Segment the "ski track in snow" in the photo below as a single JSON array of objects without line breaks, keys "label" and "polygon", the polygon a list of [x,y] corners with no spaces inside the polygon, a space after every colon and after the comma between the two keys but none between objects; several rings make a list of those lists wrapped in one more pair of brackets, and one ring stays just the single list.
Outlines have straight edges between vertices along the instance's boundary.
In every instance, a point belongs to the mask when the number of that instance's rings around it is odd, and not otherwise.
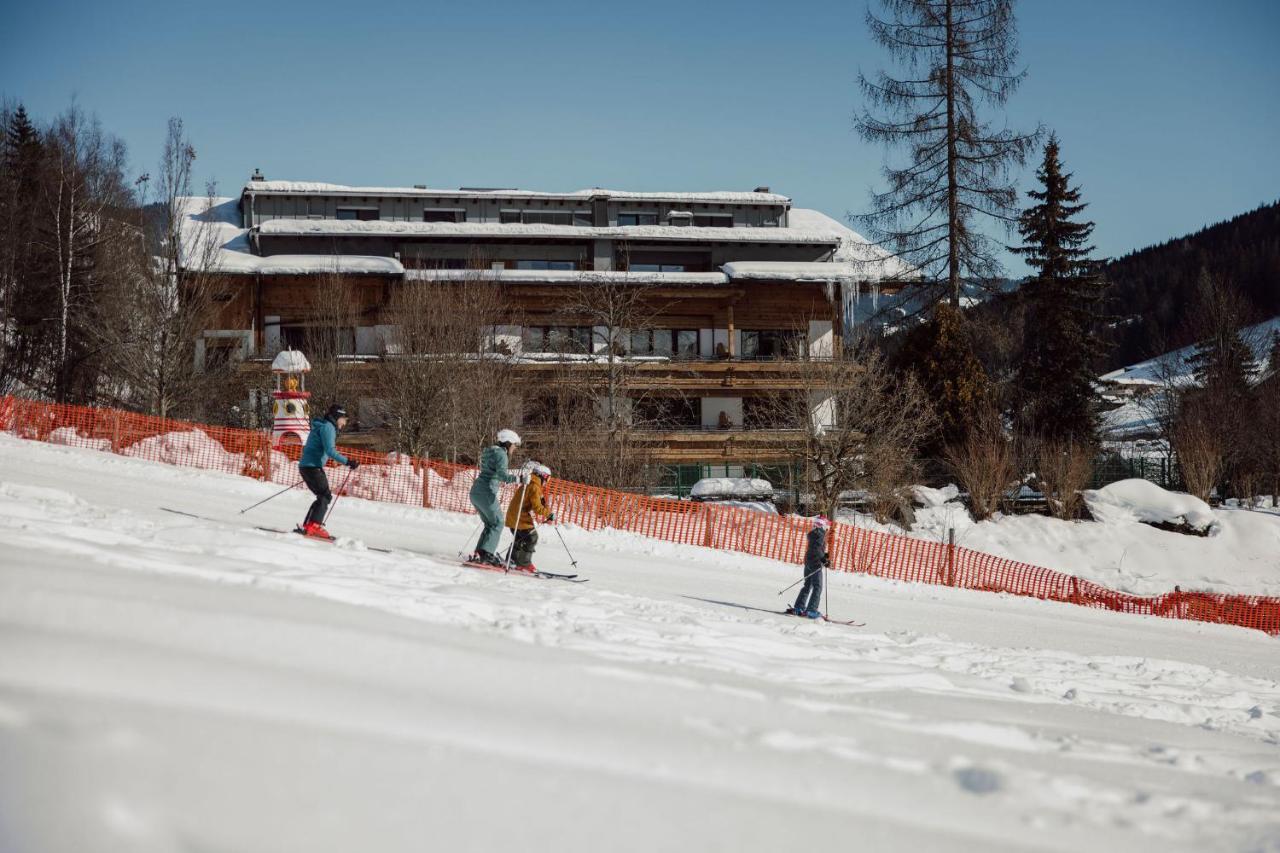
[{"label": "ski track in snow", "polygon": [[[330,526],[341,537],[335,546],[252,529],[256,523],[288,527],[310,499],[293,493],[239,518],[235,510],[270,493],[270,484],[0,437],[0,762],[0,796],[42,789],[59,769],[75,779],[65,803],[17,816],[0,805],[0,822],[37,841],[54,840],[80,794],[96,803],[90,827],[121,843],[104,849],[221,849],[232,829],[211,830],[202,806],[156,794],[148,775],[168,772],[199,755],[219,769],[216,743],[240,744],[241,731],[197,743],[151,716],[168,708],[216,730],[229,719],[264,736],[281,721],[358,738],[361,766],[375,790],[404,770],[392,759],[364,765],[380,738],[397,736],[464,776],[473,761],[515,778],[562,779],[570,799],[605,804],[622,821],[630,786],[641,786],[639,805],[658,809],[674,788],[675,845],[691,849],[758,849],[795,837],[795,814],[815,811],[815,831],[885,849],[1104,849],[1280,850],[1280,641],[1253,631],[1121,615],[1008,597],[832,575],[833,616],[858,615],[867,628],[826,625],[758,612],[783,606],[775,591],[795,579],[798,567],[630,536],[562,528],[590,584],[578,586],[466,569],[453,558],[476,526],[472,517],[343,499]],[[386,629],[357,632],[352,644],[395,647],[389,658],[341,657],[341,678],[307,641],[324,625],[320,600],[363,608]],[[458,693],[423,712],[415,698],[425,646],[395,639],[396,616],[430,633],[429,651]],[[546,823],[546,849],[662,849],[671,828],[638,827],[606,844]],[[176,580],[214,584],[232,598],[175,606],[167,597]],[[151,680],[142,661],[161,654],[183,655],[193,674]],[[504,831],[482,823],[449,840],[458,849],[491,847]],[[537,562],[550,571],[572,571],[555,535],[543,533]],[[329,710],[299,702],[287,685],[304,674],[306,690],[343,697]],[[291,660],[274,689],[252,681],[255,667]],[[412,849],[417,834],[369,828],[390,849]],[[452,674],[458,660],[482,654],[485,678]],[[284,815],[302,816],[303,805],[278,792],[267,799]],[[351,794],[353,822],[385,807]],[[476,727],[489,713],[515,715],[516,726]],[[102,591],[116,586],[153,591],[157,602]],[[376,701],[344,694],[349,679],[366,682]],[[105,763],[118,789],[89,790]],[[161,505],[226,519],[212,522],[161,512]],[[312,849],[342,849],[337,829]],[[361,540],[398,549],[393,555],[364,550]],[[246,594],[265,611],[239,609]]]}]

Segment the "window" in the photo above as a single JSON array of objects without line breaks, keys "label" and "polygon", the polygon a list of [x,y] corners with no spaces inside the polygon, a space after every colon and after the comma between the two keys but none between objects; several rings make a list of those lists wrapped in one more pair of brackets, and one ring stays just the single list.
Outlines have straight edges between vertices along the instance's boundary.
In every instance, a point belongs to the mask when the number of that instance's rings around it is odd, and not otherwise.
[{"label": "window", "polygon": [[683,272],[687,271],[686,265],[682,263],[634,263],[629,265],[629,270],[637,272]]},{"label": "window", "polygon": [[336,219],[341,220],[374,221],[379,220],[379,212],[377,208],[355,207],[340,207],[336,209]]},{"label": "window", "polygon": [[522,338],[522,347],[524,352],[537,353],[587,353],[591,351],[592,334],[590,327],[546,326],[528,326],[523,329]]},{"label": "window", "polygon": [[656,213],[619,213],[617,219],[618,226],[653,225],[658,224],[658,217]]},{"label": "window", "polygon": [[505,224],[540,224],[563,225],[591,225],[591,212],[581,212],[550,210],[501,210],[499,214],[499,222]]},{"label": "window", "polygon": [[340,355],[351,355],[356,353],[356,337],[354,327],[306,326],[281,326],[281,348],[286,349],[290,348],[314,355],[328,353]]},{"label": "window", "polygon": [[723,227],[730,228],[734,227],[734,218],[732,214],[695,214],[693,217],[693,225],[696,227]]},{"label": "window", "polygon": [[646,397],[635,401],[633,405],[633,421],[638,425],[662,428],[689,427],[696,427],[700,425],[700,402],[696,399],[681,397]]},{"label": "window", "polygon": [[423,211],[423,222],[466,222],[466,210],[461,210],[428,209]]},{"label": "window", "polygon": [[637,356],[660,356],[680,358],[697,358],[699,348],[698,330],[649,329],[632,331],[630,338],[630,354]]},{"label": "window", "polygon": [[803,356],[805,349],[805,336],[801,333],[788,330],[742,330],[742,357],[747,358],[767,359],[796,358]]},{"label": "window", "polygon": [[516,270],[572,270],[576,269],[576,265],[574,261],[551,260],[518,260],[514,262]]}]

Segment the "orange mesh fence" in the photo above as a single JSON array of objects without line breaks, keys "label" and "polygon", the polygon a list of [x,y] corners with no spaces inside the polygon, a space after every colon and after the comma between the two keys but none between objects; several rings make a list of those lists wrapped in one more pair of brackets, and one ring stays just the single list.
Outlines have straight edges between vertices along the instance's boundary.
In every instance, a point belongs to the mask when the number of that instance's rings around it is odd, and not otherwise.
[{"label": "orange mesh fence", "polygon": [[[960,547],[836,523],[830,533],[832,568],[896,580],[1012,594],[1130,613],[1242,626],[1280,635],[1280,598],[1179,591],[1157,596],[1140,596],[1119,592],[1068,574]],[[268,432],[200,425],[112,410],[52,404],[6,397],[0,398],[0,430],[23,438],[114,453],[135,458],[234,474],[285,485],[297,482],[298,447],[272,448]],[[677,543],[708,547],[796,563],[802,560],[809,523],[802,519],[721,506],[634,495],[553,479],[547,493],[558,520],[590,530],[610,528]],[[471,513],[469,491],[477,473],[475,467],[344,448],[343,453],[362,462],[341,493],[376,501]],[[501,500],[508,501],[515,486],[505,486]]]}]

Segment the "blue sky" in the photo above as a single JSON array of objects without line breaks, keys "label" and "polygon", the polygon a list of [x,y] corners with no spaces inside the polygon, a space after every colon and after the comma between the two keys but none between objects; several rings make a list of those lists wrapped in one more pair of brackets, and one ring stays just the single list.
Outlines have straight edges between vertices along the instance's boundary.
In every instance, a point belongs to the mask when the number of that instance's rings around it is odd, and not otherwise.
[{"label": "blue sky", "polygon": [[[888,62],[864,31],[865,2],[479,2],[428,2],[78,3],[47,1],[11,6],[0,34],[0,93],[46,119],[76,99],[128,143],[135,172],[154,168],[168,115],[181,115],[198,150],[198,176],[232,193],[256,166],[270,177],[370,184],[495,185],[537,189],[749,189],[762,183],[838,218],[864,209],[885,155],[851,132],[851,117],[861,102],[855,78]],[[1006,111],[1014,128],[1042,122],[1059,133],[1067,166],[1083,185],[1100,255],[1118,255],[1280,198],[1280,4],[1270,0],[1071,0],[1025,0],[1018,6],[1026,81]],[[1031,168],[1019,175],[1022,188],[1031,186]]]}]

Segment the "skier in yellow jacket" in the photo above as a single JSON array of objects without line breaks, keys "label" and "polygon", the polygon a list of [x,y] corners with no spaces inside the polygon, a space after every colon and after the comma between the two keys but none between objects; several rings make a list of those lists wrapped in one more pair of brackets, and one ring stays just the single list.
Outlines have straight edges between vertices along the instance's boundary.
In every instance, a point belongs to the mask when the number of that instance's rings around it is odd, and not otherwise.
[{"label": "skier in yellow jacket", "polygon": [[551,473],[548,467],[536,462],[529,462],[526,467],[531,473],[528,483],[516,490],[509,504],[505,519],[506,526],[514,531],[515,538],[510,555],[511,566],[522,571],[537,571],[531,560],[538,540],[535,515],[547,522],[554,521],[554,516],[545,502],[544,492]]}]

